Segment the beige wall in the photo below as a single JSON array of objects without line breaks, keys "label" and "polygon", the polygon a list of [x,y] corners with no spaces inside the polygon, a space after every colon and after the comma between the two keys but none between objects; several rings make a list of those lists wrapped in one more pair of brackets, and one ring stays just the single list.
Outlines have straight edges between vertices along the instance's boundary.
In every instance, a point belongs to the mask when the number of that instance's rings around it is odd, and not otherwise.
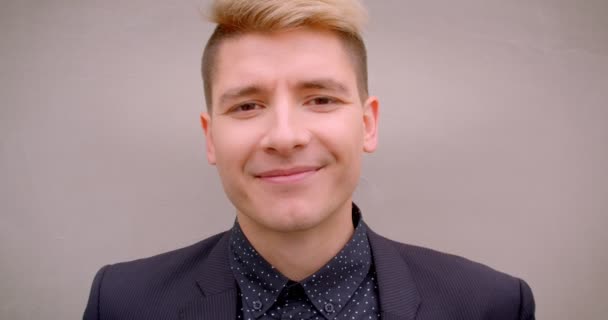
[{"label": "beige wall", "polygon": [[[608,311],[608,218],[608,4],[605,0],[367,1],[372,20],[366,36],[369,48],[371,90],[382,99],[380,151],[365,158],[364,176],[357,196],[369,224],[377,231],[396,239],[462,255],[526,279],[535,291],[540,319],[604,319]],[[186,245],[229,227],[234,214],[220,187],[214,168],[207,166],[197,116],[204,106],[198,70],[200,51],[212,27],[200,20],[198,9],[208,2],[189,1],[67,1],[1,0],[0,23],[0,319],[67,319],[80,318],[94,273],[103,264],[142,257]]]}]

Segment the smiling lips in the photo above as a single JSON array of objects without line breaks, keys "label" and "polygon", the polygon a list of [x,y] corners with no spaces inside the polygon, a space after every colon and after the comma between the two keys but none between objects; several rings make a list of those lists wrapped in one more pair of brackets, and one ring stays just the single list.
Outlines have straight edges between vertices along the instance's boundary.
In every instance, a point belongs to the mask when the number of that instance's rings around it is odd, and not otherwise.
[{"label": "smiling lips", "polygon": [[308,167],[297,167],[286,169],[269,170],[256,175],[256,177],[268,182],[277,183],[293,183],[298,182],[316,173],[321,167],[306,166]]}]

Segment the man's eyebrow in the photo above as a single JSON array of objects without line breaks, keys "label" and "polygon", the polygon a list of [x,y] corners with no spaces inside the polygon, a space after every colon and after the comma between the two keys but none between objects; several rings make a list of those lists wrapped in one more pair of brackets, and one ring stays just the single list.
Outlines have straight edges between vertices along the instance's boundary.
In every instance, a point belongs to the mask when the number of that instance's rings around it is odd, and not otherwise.
[{"label": "man's eyebrow", "polygon": [[225,92],[220,96],[219,101],[219,105],[222,105],[231,100],[237,99],[246,96],[255,95],[259,93],[265,91],[261,87],[254,85],[245,85],[247,86],[238,87],[230,89]]},{"label": "man's eyebrow", "polygon": [[296,87],[299,89],[318,89],[334,91],[343,94],[348,95],[349,93],[347,86],[336,80],[328,78],[324,78],[320,79],[316,79],[305,81],[298,83]]}]

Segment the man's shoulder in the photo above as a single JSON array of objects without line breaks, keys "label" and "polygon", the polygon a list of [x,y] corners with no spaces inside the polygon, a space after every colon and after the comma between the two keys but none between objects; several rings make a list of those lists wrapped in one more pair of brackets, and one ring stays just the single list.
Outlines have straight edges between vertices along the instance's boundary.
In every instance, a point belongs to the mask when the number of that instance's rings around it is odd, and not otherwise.
[{"label": "man's shoulder", "polygon": [[191,245],[152,256],[135,260],[116,263],[108,266],[113,272],[119,272],[126,275],[132,275],[131,279],[148,275],[148,274],[155,277],[163,273],[174,273],[179,270],[183,273],[193,270],[195,266],[199,266],[203,262],[222,239],[227,236],[228,230],[211,236]]},{"label": "man's shoulder", "polygon": [[516,278],[506,273],[497,270],[487,265],[455,254],[444,252],[426,247],[398,242],[393,240],[388,240],[393,244],[399,254],[407,263],[412,272],[433,276],[432,278],[460,278],[465,279],[474,278],[478,281],[483,281],[485,280],[493,282],[499,281],[505,281],[509,282],[516,279]]},{"label": "man's shoulder", "polygon": [[[122,318],[143,319],[170,317],[188,301],[192,301],[199,298],[201,293],[200,289],[197,285],[198,281],[206,276],[222,263],[227,264],[228,256],[222,246],[227,244],[227,231],[212,236],[190,246],[146,258],[125,262],[107,265],[100,269],[94,278],[84,319],[113,318],[120,314]],[[209,260],[216,260],[215,265],[209,263]]]},{"label": "man's shoulder", "polygon": [[186,290],[190,291],[195,283],[205,270],[206,261],[226,238],[228,232],[223,232],[209,237],[191,245],[149,257],[107,265],[99,271],[97,277],[102,278],[104,287],[106,292],[131,292],[136,295],[144,292],[169,293]]},{"label": "man's shoulder", "polygon": [[463,308],[473,310],[484,310],[491,313],[501,310],[499,313],[511,312],[522,314],[534,314],[534,302],[531,290],[527,283],[521,279],[478,262],[457,255],[451,254],[420,246],[403,243],[375,235],[386,246],[391,246],[396,254],[404,261],[415,285],[418,293],[425,304],[435,306],[435,310],[455,310]]},{"label": "man's shoulder", "polygon": [[425,283],[443,283],[442,287],[453,285],[457,286],[466,284],[468,286],[476,286],[480,289],[496,289],[496,286],[504,285],[508,286],[519,285],[520,279],[486,265],[455,254],[448,253],[425,247],[400,242],[384,238],[393,245],[399,255],[406,263],[416,282],[420,284]]}]

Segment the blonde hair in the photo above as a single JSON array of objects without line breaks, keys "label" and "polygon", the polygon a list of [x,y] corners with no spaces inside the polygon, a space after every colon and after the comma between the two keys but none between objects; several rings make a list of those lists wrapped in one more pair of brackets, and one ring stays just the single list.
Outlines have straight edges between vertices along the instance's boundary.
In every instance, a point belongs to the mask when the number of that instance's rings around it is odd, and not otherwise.
[{"label": "blonde hair", "polygon": [[334,31],[344,43],[346,50],[350,55],[357,75],[358,88],[361,99],[365,99],[368,93],[367,78],[367,58],[366,49],[361,36],[362,29],[367,18],[365,10],[358,0],[215,0],[211,9],[210,20],[217,25],[204,50],[201,68],[204,86],[207,109],[211,110],[211,86],[218,47],[222,40],[249,32],[270,32],[281,31],[303,27],[311,27]]}]

